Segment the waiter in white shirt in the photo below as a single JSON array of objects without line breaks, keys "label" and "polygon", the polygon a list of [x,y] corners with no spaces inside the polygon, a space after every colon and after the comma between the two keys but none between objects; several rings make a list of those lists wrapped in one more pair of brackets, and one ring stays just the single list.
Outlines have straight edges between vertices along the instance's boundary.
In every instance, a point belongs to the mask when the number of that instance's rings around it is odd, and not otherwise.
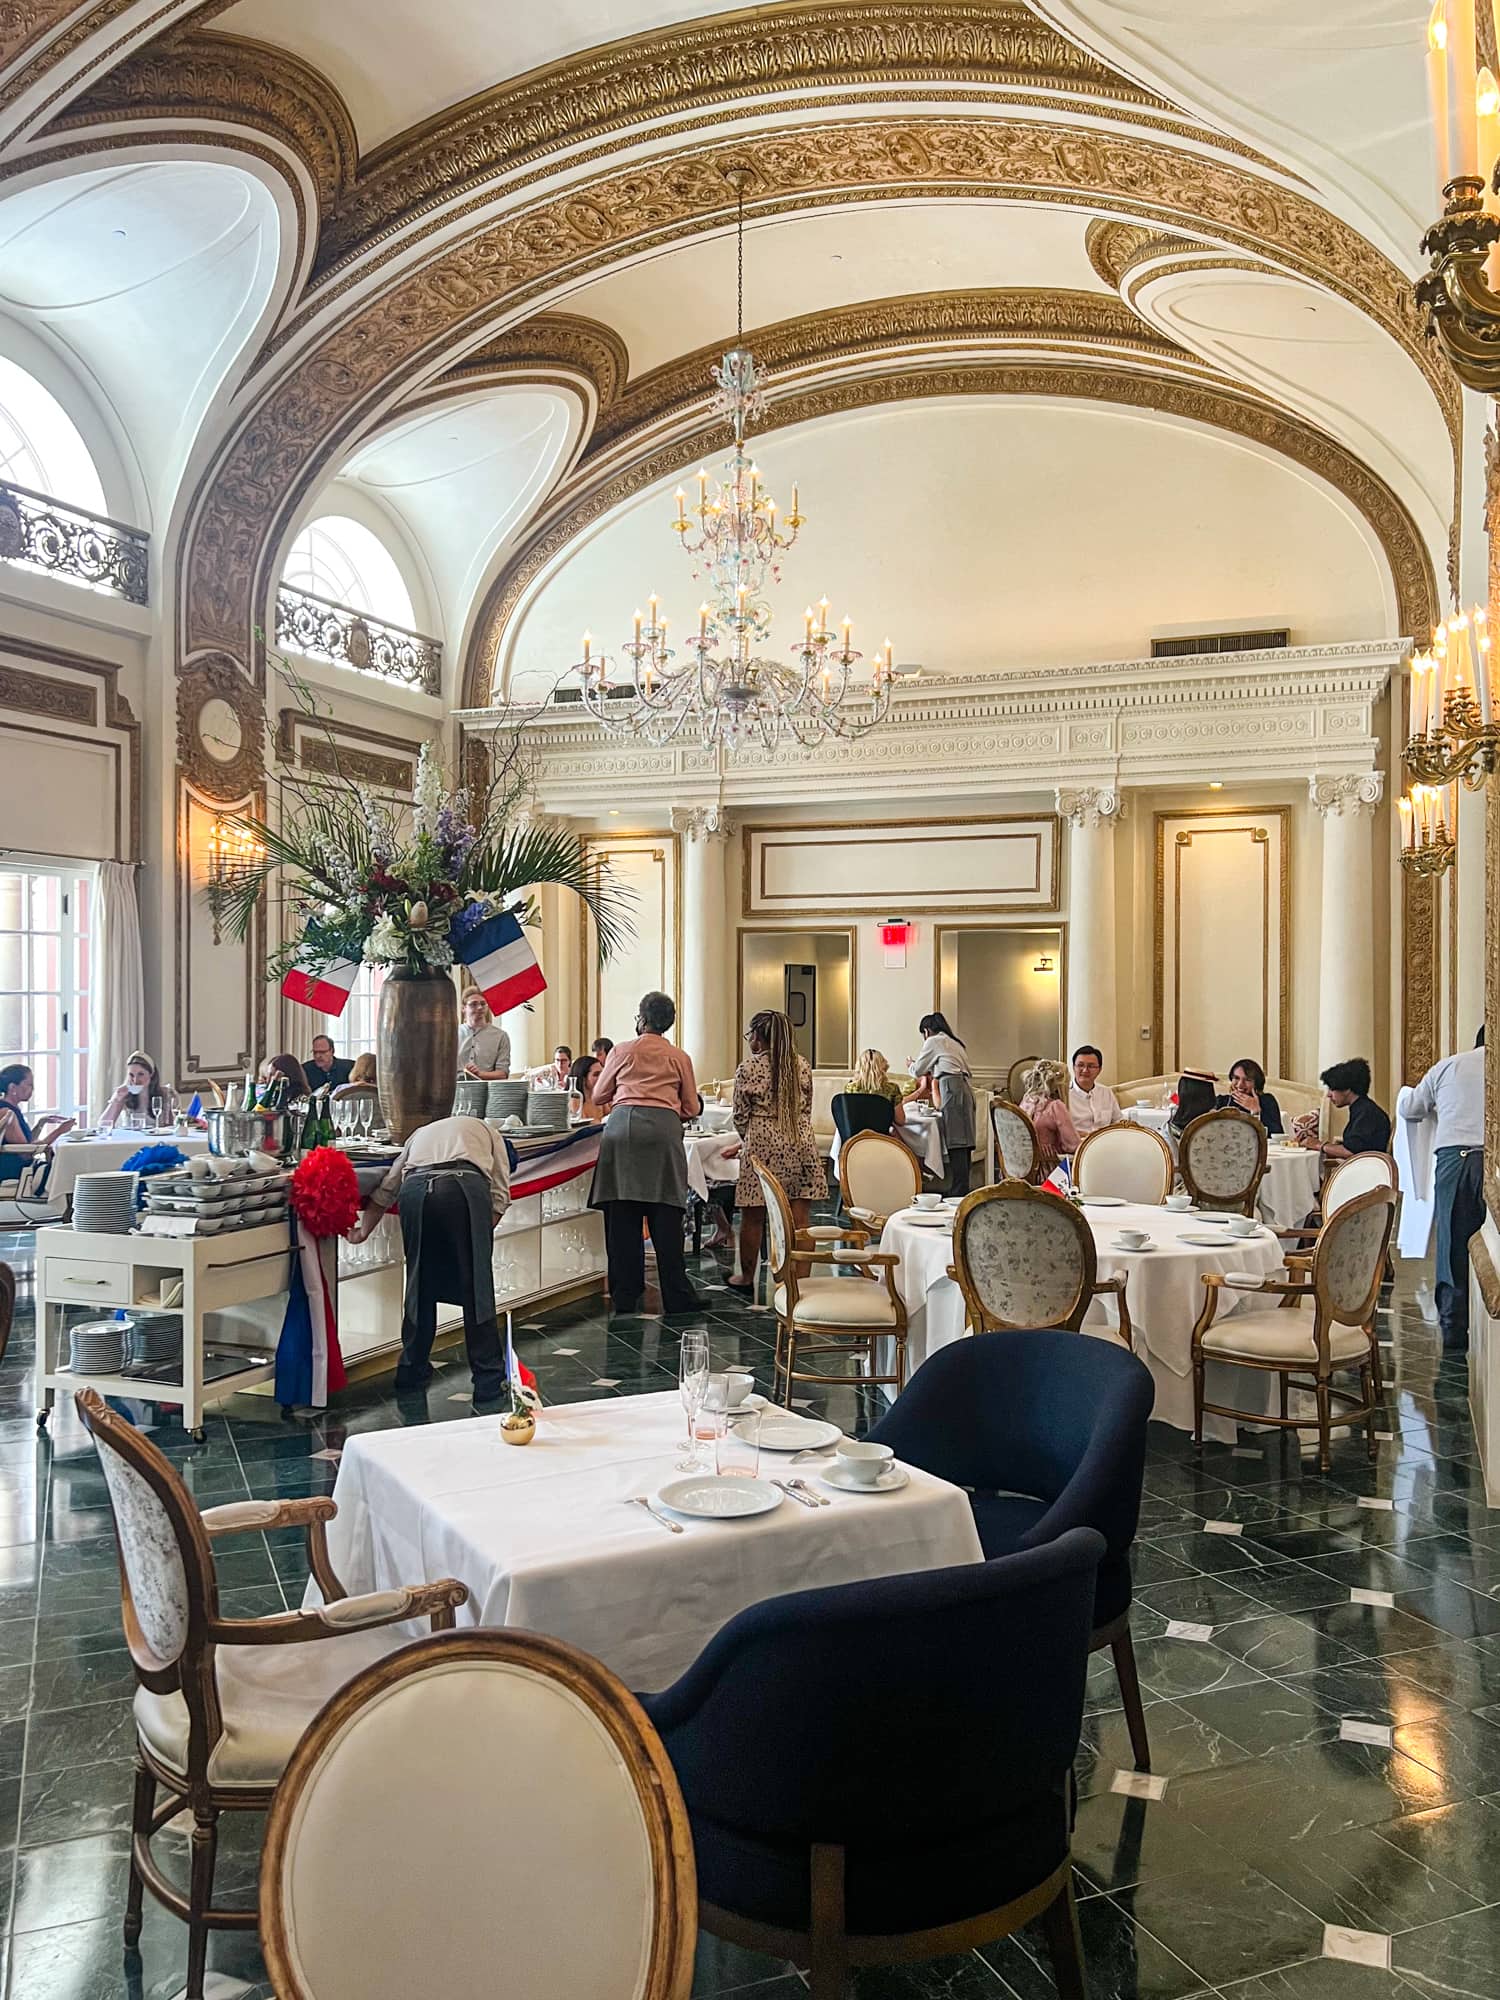
[{"label": "waiter in white shirt", "polygon": [[504,1353],[498,1330],[492,1268],[492,1236],[510,1202],[509,1156],[504,1138],[479,1118],[454,1116],[432,1122],[413,1133],[387,1171],[351,1236],[361,1242],[389,1209],[398,1204],[406,1266],[401,1359],[394,1381],[398,1394],[423,1390],[433,1375],[430,1356],[435,1336],[437,1303],[444,1301],[461,1307],[476,1411],[498,1408],[506,1396]]},{"label": "waiter in white shirt", "polygon": [[1483,1174],[1484,1028],[1480,1029],[1475,1047],[1437,1062],[1402,1100],[1401,1115],[1415,1123],[1435,1114],[1434,1205],[1436,1224],[1436,1301],[1444,1351],[1467,1352],[1469,1327],[1468,1243],[1484,1221]]},{"label": "waiter in white shirt", "polygon": [[458,1046],[458,1064],[461,1075],[488,1080],[508,1078],[511,1059],[510,1037],[494,1020],[492,1011],[482,992],[475,988],[465,996],[462,1013],[463,1025]]},{"label": "waiter in white shirt", "polygon": [[1074,1127],[1081,1139],[1087,1133],[1120,1123],[1122,1119],[1121,1108],[1112,1090],[1098,1082],[1102,1067],[1102,1052],[1093,1046],[1083,1045],[1074,1051],[1071,1060],[1072,1077],[1068,1094],[1068,1106]]}]

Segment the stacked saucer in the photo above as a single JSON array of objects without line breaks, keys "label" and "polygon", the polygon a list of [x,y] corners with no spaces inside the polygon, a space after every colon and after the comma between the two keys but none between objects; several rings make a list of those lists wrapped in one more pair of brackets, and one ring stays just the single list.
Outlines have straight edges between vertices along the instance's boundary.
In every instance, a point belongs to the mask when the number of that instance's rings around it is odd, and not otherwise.
[{"label": "stacked saucer", "polygon": [[570,1099],[568,1093],[555,1090],[530,1090],[527,1095],[525,1111],[527,1125],[530,1129],[560,1132],[568,1128]]},{"label": "stacked saucer", "polygon": [[70,1329],[69,1367],[73,1373],[85,1375],[114,1375],[120,1371],[125,1343],[132,1331],[129,1321],[111,1320],[80,1322]]},{"label": "stacked saucer", "polygon": [[76,1230],[104,1233],[128,1233],[133,1225],[137,1176],[133,1173],[114,1171],[80,1175],[73,1185],[73,1226]]},{"label": "stacked saucer", "polygon": [[510,1116],[526,1117],[530,1089],[524,1079],[517,1080],[495,1079],[488,1082],[484,1115],[488,1119],[499,1122]]}]

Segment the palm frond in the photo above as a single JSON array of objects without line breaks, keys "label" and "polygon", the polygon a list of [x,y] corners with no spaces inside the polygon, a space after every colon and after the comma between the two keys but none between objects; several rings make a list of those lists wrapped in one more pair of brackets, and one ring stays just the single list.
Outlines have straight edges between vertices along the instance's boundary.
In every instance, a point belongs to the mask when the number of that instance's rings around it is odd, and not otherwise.
[{"label": "palm frond", "polygon": [[584,902],[593,920],[601,956],[608,959],[630,936],[630,910],[636,899],[635,891],[614,878],[605,860],[589,857],[576,835],[554,826],[525,822],[498,835],[487,849],[477,850],[466,871],[466,885],[472,890],[512,899],[535,887],[550,885],[568,889]]}]

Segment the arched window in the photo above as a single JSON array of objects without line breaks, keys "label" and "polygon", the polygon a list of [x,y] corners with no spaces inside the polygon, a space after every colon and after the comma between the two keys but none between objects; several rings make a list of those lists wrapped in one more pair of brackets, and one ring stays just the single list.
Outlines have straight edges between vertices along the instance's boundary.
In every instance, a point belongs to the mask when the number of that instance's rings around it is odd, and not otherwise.
[{"label": "arched window", "polygon": [[105,495],[91,456],[77,428],[55,397],[22,367],[0,355],[0,479],[93,514],[106,514]]},{"label": "arched window", "polygon": [[281,580],[286,585],[361,612],[373,618],[412,630],[416,624],[413,604],[399,568],[386,547],[371,530],[348,516],[330,515],[319,518],[302,529],[291,546]]}]

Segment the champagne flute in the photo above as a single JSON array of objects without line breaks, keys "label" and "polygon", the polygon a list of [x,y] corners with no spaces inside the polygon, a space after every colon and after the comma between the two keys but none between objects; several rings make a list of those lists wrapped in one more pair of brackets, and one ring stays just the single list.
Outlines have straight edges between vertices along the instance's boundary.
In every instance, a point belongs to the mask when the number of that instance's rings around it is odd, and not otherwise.
[{"label": "champagne flute", "polygon": [[374,1120],[374,1100],[367,1095],[362,1101],[360,1107],[361,1127],[367,1141],[372,1131]]},{"label": "champagne flute", "polygon": [[700,1470],[697,1448],[694,1434],[697,1414],[706,1390],[709,1371],[708,1337],[706,1331],[695,1329],[682,1333],[679,1345],[679,1394],[687,1419],[687,1443],[684,1456],[676,1463],[676,1470],[689,1473]]}]

